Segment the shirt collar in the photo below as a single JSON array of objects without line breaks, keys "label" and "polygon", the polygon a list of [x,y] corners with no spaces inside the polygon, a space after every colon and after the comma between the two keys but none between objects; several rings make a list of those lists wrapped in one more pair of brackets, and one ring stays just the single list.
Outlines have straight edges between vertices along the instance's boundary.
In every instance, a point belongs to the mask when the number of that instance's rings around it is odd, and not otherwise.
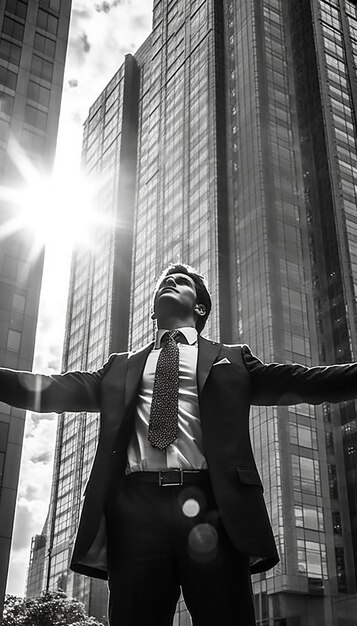
[{"label": "shirt collar", "polygon": [[[188,344],[192,345],[196,343],[198,334],[195,328],[191,327],[181,327],[177,329],[183,334],[186,339]],[[155,349],[160,348],[162,336],[169,330],[167,329],[160,329],[156,331],[155,345]]]}]

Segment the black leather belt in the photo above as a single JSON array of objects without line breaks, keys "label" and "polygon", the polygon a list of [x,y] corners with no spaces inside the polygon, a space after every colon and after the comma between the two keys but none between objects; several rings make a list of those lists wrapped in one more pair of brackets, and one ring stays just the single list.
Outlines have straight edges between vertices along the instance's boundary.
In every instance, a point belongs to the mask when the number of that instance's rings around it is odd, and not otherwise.
[{"label": "black leather belt", "polygon": [[179,486],[196,484],[206,482],[208,479],[208,470],[191,470],[171,469],[173,470],[151,471],[139,471],[130,473],[125,477],[129,480],[134,482],[155,484],[161,487],[171,486]]}]

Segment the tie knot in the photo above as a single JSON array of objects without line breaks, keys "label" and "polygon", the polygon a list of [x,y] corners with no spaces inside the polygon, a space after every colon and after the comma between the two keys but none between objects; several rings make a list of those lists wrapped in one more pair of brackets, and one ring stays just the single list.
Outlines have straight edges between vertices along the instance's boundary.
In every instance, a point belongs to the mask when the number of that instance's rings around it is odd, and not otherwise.
[{"label": "tie knot", "polygon": [[175,329],[176,330],[171,330],[166,332],[163,336],[161,340],[162,343],[165,344],[170,341],[174,340],[176,342],[179,337],[181,334],[179,330]]}]

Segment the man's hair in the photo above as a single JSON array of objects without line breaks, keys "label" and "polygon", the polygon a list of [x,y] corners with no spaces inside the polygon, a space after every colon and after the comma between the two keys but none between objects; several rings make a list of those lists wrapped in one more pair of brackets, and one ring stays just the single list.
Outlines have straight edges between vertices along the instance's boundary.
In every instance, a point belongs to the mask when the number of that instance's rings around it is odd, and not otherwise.
[{"label": "man's hair", "polygon": [[153,310],[154,308],[156,296],[160,285],[164,279],[166,277],[172,274],[179,273],[185,274],[192,278],[195,284],[197,296],[197,304],[201,304],[205,306],[205,315],[197,316],[196,325],[196,329],[198,333],[201,333],[205,325],[211,310],[212,305],[211,301],[211,297],[207,286],[207,282],[203,275],[199,274],[194,268],[187,264],[175,263],[170,263],[161,273],[156,283],[153,296]]}]

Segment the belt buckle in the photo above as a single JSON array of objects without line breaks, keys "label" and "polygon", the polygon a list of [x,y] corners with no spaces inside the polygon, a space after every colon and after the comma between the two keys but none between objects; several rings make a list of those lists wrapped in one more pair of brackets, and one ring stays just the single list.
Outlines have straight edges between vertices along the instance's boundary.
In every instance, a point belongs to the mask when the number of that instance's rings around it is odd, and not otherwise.
[{"label": "belt buckle", "polygon": [[[177,469],[173,470],[160,470],[159,473],[159,486],[162,487],[179,486],[183,486],[183,477],[184,477],[182,469]],[[165,479],[164,474],[171,473],[176,471],[179,477],[179,482],[165,482]]]}]

